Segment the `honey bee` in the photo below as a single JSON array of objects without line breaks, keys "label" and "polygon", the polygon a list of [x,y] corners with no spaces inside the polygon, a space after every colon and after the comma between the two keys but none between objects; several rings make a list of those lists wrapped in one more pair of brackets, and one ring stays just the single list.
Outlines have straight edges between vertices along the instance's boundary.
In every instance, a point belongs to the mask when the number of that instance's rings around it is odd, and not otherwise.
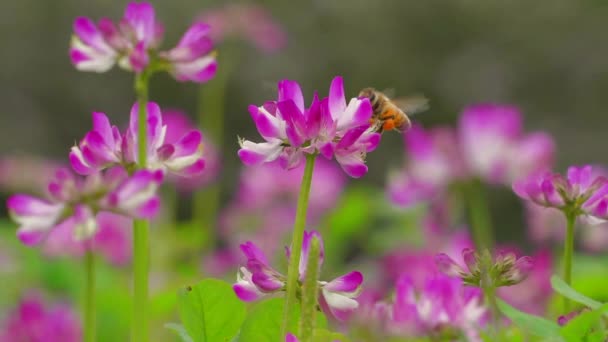
[{"label": "honey bee", "polygon": [[422,96],[414,96],[392,100],[385,94],[373,88],[365,88],[359,92],[359,97],[365,97],[369,99],[372,106],[373,112],[371,123],[376,126],[376,132],[380,133],[386,131],[395,130],[401,132],[405,131],[411,127],[411,122],[408,116],[421,111],[428,109],[428,100]]}]

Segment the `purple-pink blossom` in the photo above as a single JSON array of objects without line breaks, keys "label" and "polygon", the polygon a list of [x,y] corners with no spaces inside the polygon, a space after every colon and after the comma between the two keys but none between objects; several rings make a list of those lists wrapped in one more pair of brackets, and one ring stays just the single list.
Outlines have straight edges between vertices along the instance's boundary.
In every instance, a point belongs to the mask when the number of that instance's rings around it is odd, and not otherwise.
[{"label": "purple-pink blossom", "polygon": [[503,105],[487,104],[479,104],[465,108],[460,118],[458,132],[462,146],[463,156],[471,173],[491,183],[509,184],[515,180],[533,173],[546,170],[553,164],[554,144],[550,136],[541,132],[537,132],[524,134],[521,113],[516,107]]},{"label": "purple-pink blossom", "polygon": [[77,315],[71,307],[66,304],[60,304],[50,305],[44,301],[39,294],[30,293],[22,298],[17,307],[11,310],[8,314],[6,319],[0,326],[0,341],[7,342],[19,341],[38,342],[78,342],[82,340],[82,333],[81,324]]},{"label": "purple-pink blossom", "polygon": [[380,140],[380,134],[376,133],[370,125],[372,109],[368,98],[353,98],[346,104],[342,77],[337,76],[332,81],[328,97],[321,100],[315,94],[309,108],[305,107],[305,101],[300,85],[296,81],[284,80],[278,83],[278,96],[276,101],[267,102],[261,106],[250,106],[249,111],[264,142],[258,143],[243,139],[239,140],[241,148],[237,153],[245,165],[254,165],[279,159],[284,168],[290,169],[299,165],[305,154],[319,154],[328,159],[334,157],[349,176],[356,178],[363,176],[369,170],[365,164],[365,155],[376,148]]},{"label": "purple-pink blossom", "polygon": [[109,212],[136,218],[151,218],[157,213],[160,206],[160,198],[155,194],[162,181],[163,176],[160,171],[155,172],[146,170],[136,171],[131,177],[121,167],[114,167],[103,173],[97,173],[84,177],[76,176],[66,169],[62,169],[57,172],[55,179],[48,184],[48,198],[39,198],[23,194],[17,194],[10,197],[7,201],[7,206],[11,217],[19,226],[17,233],[20,240],[27,245],[34,245],[47,238],[48,234],[56,228],[71,230],[72,238],[78,241],[89,240],[98,230],[97,217],[100,212]]},{"label": "purple-pink blossom", "polygon": [[462,334],[470,341],[482,341],[479,332],[485,324],[486,309],[483,305],[482,294],[480,290],[476,288],[464,286],[460,280],[442,275],[429,276],[422,286],[415,286],[413,281],[406,274],[397,280],[394,301],[389,307],[389,319],[387,326],[392,335],[403,336],[424,336],[430,333],[456,333],[454,338]]},{"label": "purple-pink blossom", "polygon": [[206,11],[199,16],[199,20],[210,24],[211,28],[210,35],[215,42],[218,43],[229,38],[240,38],[250,42],[253,46],[262,51],[268,53],[276,52],[286,46],[287,42],[287,36],[283,28],[272,16],[266,9],[259,5],[254,4],[232,3]]},{"label": "purple-pink blossom", "polygon": [[[284,242],[293,225],[304,166],[303,164],[290,171],[283,169],[277,161],[244,168],[239,179],[236,195],[220,213],[219,222],[221,236],[227,241],[244,241],[249,240],[255,243],[271,257],[276,257],[280,248],[278,242]],[[307,222],[313,225],[319,222],[329,210],[335,207],[344,188],[346,180],[344,175],[337,165],[321,158],[315,162],[314,171],[312,177],[307,216]],[[238,249],[236,245],[228,246],[234,250]]]},{"label": "purple-pink blossom", "polygon": [[568,168],[567,176],[548,172],[533,175],[513,183],[513,190],[520,197],[541,206],[555,208],[569,211],[577,216],[585,216],[604,220],[608,219],[608,181],[603,175],[596,175],[592,166],[587,165],[583,166],[572,166]]},{"label": "purple-pink blossom", "polygon": [[422,202],[427,202],[442,195],[449,186],[458,182],[478,178],[489,184],[510,184],[515,180],[550,169],[553,163],[555,150],[554,142],[548,134],[541,132],[523,133],[521,113],[514,107],[490,104],[480,104],[465,108],[460,118],[458,128],[440,127],[426,130],[416,125],[409,131],[404,134],[407,162],[401,170],[390,174],[387,187],[389,196],[395,204],[407,206]]},{"label": "purple-pink blossom", "polygon": [[[200,173],[185,176],[177,174],[171,174],[168,180],[174,183],[177,189],[182,192],[190,192],[207,185],[216,180],[221,169],[221,162],[219,154],[216,148],[206,136],[203,134],[201,142],[204,147],[204,159],[205,163],[204,168]],[[197,130],[196,126],[188,116],[184,112],[174,109],[164,109],[162,112],[162,119],[163,123],[166,127],[164,143],[169,144],[174,144],[190,132]]]},{"label": "purple-pink blossom", "polygon": [[[93,113],[93,130],[87,133],[77,146],[72,147],[69,157],[73,169],[80,174],[87,175],[116,165],[120,165],[129,170],[133,170],[138,162],[138,106],[136,102],[131,109],[129,125],[125,133],[121,134],[117,127],[112,125],[105,114],[97,112]],[[146,107],[147,129],[146,147],[147,151],[147,163],[146,168],[150,170],[157,170],[182,176],[192,176],[200,174],[205,167],[205,161],[202,157],[203,153],[202,133],[195,129],[184,132],[178,140],[169,142],[166,138],[167,126],[163,121],[160,108],[155,102],[149,102]]]},{"label": "purple-pink blossom", "polygon": [[108,261],[115,265],[125,265],[131,260],[132,250],[132,220],[128,217],[108,212],[99,212],[95,217],[95,223],[97,230],[89,240],[80,240],[74,239],[74,231],[75,229],[73,220],[67,220],[59,224],[49,232],[41,247],[44,254],[55,257],[68,256],[82,256],[87,250],[91,250],[102,256]]},{"label": "purple-pink blossom", "polygon": [[116,64],[125,69],[139,73],[149,70],[166,70],[170,73],[179,81],[206,82],[215,75],[217,68],[217,63],[212,52],[213,44],[209,35],[210,26],[201,22],[194,23],[186,32],[175,47],[167,51],[158,51],[164,32],[164,27],[156,18],[155,10],[149,2],[130,2],[126,7],[123,18],[116,24],[109,18],[101,18],[97,24],[91,19],[86,17],[78,17],[73,24],[74,33],[71,40],[69,53],[73,65],[80,71],[106,72]]},{"label": "purple-pink blossom", "polygon": [[[242,301],[252,301],[264,296],[285,290],[287,277],[270,266],[265,254],[251,241],[241,245],[241,249],[247,260],[246,266],[241,267],[237,275],[237,282],[232,286],[236,294]],[[361,272],[354,271],[330,281],[319,281],[319,304],[325,313],[341,321],[345,320],[358,306],[357,298],[361,290],[363,279]],[[318,267],[322,266],[324,255],[323,241],[319,233],[315,231],[305,231],[302,245],[302,252],[299,262],[299,278],[302,282],[307,266],[309,249],[313,236],[319,240],[321,250]]]},{"label": "purple-pink blossom", "polygon": [[495,287],[510,286],[520,283],[527,278],[534,266],[533,259],[527,256],[517,257],[512,251],[502,251],[498,253],[493,257],[486,258],[486,254],[479,254],[469,247],[462,250],[462,259],[463,263],[457,261],[445,253],[440,253],[435,256],[436,265],[440,272],[451,277],[460,278],[465,284],[477,287],[481,287],[482,279],[486,279],[485,276],[490,276],[491,286]]}]

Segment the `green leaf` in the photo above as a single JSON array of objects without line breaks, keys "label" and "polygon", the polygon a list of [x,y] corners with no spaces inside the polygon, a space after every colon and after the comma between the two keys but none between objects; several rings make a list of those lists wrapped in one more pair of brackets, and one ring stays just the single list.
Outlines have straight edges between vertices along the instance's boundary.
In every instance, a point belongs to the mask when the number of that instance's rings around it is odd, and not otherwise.
[{"label": "green leaf", "polygon": [[498,306],[501,312],[510,319],[518,326],[527,332],[538,337],[549,338],[559,338],[560,334],[560,328],[558,324],[540,317],[528,314],[520,311],[501,300],[498,300]]},{"label": "green leaf", "polygon": [[[608,303],[599,308],[592,311],[587,311],[580,314],[568,322],[565,326],[560,329],[560,334],[569,342],[582,341],[585,336],[587,337],[586,341],[595,341],[599,337],[599,341],[603,341],[605,333],[596,334],[602,330],[599,324],[602,316],[608,312]],[[594,331],[591,330],[595,327]]]},{"label": "green leaf", "polygon": [[238,299],[234,293],[230,284],[216,279],[205,279],[196,285],[185,289],[181,290],[178,297],[178,308],[182,322],[188,334],[192,338],[194,342],[218,342],[229,341],[238,334],[241,325],[245,318],[246,313],[245,304]]},{"label": "green leaf", "polygon": [[190,336],[186,330],[184,326],[176,323],[167,323],[163,326],[166,328],[173,331],[180,337],[183,342],[193,342],[193,340]]},{"label": "green leaf", "polygon": [[[268,341],[284,341],[285,336],[281,336],[281,328],[283,317],[284,298],[272,298],[258,303],[253,306],[241,328],[239,340],[243,342]],[[288,323],[288,332],[297,332],[300,313],[298,308],[298,312],[291,316],[292,320]]]},{"label": "green leaf", "polygon": [[313,341],[316,342],[322,342],[335,341],[346,342],[350,341],[347,337],[342,334],[334,332],[329,331],[325,329],[316,329],[314,332]]},{"label": "green leaf", "polygon": [[599,309],[603,304],[590,298],[589,298],[575,290],[567,284],[560,278],[555,275],[551,277],[551,284],[554,290],[565,297],[573,301],[584,305],[589,307],[593,309]]}]

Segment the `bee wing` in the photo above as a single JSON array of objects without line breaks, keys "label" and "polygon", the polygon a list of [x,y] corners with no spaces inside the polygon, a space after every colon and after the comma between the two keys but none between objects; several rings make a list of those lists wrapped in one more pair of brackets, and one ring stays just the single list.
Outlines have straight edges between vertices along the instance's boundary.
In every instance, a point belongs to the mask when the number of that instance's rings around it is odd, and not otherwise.
[{"label": "bee wing", "polygon": [[413,95],[410,96],[393,99],[391,101],[407,114],[411,115],[425,111],[429,109],[429,102],[428,98],[427,98],[422,95]]}]

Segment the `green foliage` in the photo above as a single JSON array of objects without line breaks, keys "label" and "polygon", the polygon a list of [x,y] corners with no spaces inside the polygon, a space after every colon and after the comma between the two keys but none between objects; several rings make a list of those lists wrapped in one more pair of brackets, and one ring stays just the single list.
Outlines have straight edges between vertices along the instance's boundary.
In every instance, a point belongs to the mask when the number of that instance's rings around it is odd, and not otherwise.
[{"label": "green foliage", "polygon": [[[285,336],[281,337],[280,331],[283,318],[283,314],[284,298],[272,298],[255,304],[252,308],[242,326],[238,341],[243,342],[270,341],[283,341]],[[287,331],[292,332],[297,332],[300,313],[298,307],[298,312],[292,316],[288,326]]]},{"label": "green foliage", "polygon": [[558,324],[540,317],[528,314],[520,311],[501,300],[498,300],[498,306],[501,312],[510,319],[518,326],[527,332],[535,336],[550,339],[559,340],[560,334],[560,328]]},{"label": "green foliage", "polygon": [[[216,279],[205,279],[196,285],[182,290],[178,296],[178,308],[183,325],[185,330],[194,342],[220,342],[232,340],[238,333],[239,329],[245,318],[246,312],[244,303],[239,300],[234,293],[230,284]],[[175,330],[175,326],[170,326],[171,329]]]},{"label": "green foliage", "polygon": [[[243,342],[274,341],[284,341],[284,336],[281,336],[281,327],[283,316],[284,298],[271,298],[255,304],[249,312],[245,321],[242,326],[238,341]],[[291,317],[286,331],[293,333],[297,332],[301,314],[299,305]],[[317,312],[316,317],[316,325],[317,329],[314,333],[315,339],[317,334],[321,334],[321,336],[325,336],[323,331],[327,326],[327,321],[325,317],[321,312]]]},{"label": "green foliage", "polygon": [[191,336],[189,335],[184,326],[176,323],[165,323],[164,327],[175,332],[180,338],[182,342],[194,342]]},{"label": "green foliage", "polygon": [[342,334],[334,332],[329,331],[325,329],[317,329],[314,334],[313,339],[314,342],[322,342],[333,341],[348,342],[350,341],[347,337]]},{"label": "green foliage", "polygon": [[567,284],[559,277],[555,275],[551,277],[551,284],[553,289],[560,294],[569,299],[573,301],[584,305],[588,307],[593,309],[597,309],[601,307],[602,303],[594,300],[578,292],[571,287]]},{"label": "green foliage", "polygon": [[606,330],[602,323],[602,315],[608,314],[608,304],[605,304],[595,310],[583,312],[568,322],[565,326],[560,329],[561,336],[568,342],[576,342],[580,341],[593,342],[603,342],[607,336]]}]

